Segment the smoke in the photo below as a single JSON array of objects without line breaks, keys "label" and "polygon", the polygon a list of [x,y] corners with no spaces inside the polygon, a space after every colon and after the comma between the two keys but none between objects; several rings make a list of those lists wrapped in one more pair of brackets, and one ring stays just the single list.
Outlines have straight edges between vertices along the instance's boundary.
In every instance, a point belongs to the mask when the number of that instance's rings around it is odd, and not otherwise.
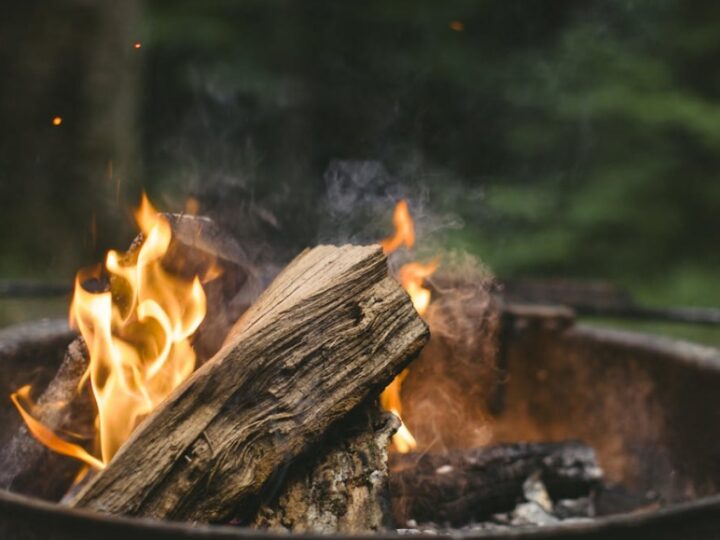
[{"label": "smoke", "polygon": [[402,389],[404,420],[414,435],[421,451],[443,452],[457,448],[471,448],[485,445],[492,439],[492,433],[488,419],[488,403],[497,379],[495,363],[497,348],[498,310],[491,292],[494,282],[492,273],[479,261],[468,253],[441,253],[441,269],[430,280],[433,292],[433,299],[426,315],[432,338],[417,360],[412,363]]},{"label": "smoke", "polygon": [[[415,226],[417,248],[393,252],[388,259],[392,273],[411,260],[438,260],[441,268],[429,281],[434,296],[426,315],[432,337],[420,357],[412,363],[402,387],[403,418],[418,442],[418,450],[440,452],[455,448],[476,447],[487,443],[492,438],[487,416],[487,402],[496,379],[495,358],[498,317],[491,293],[494,281],[490,270],[469,253],[447,250],[447,233],[462,228],[462,221],[451,212],[441,213],[434,206],[431,191],[417,180],[394,177],[378,161],[349,161],[333,160],[324,174],[326,192],[318,237],[321,242],[342,243],[363,243],[376,242],[392,233],[391,214],[395,203],[401,199],[407,200]],[[422,177],[415,168],[414,176]]]},{"label": "smoke", "polygon": [[417,242],[415,249],[420,255],[431,255],[444,245],[444,234],[464,227],[461,218],[442,205],[442,211],[432,202],[441,197],[422,182],[427,173],[419,163],[407,166],[397,175],[390,174],[380,161],[335,160],[330,162],[323,176],[324,188],[318,225],[318,241],[336,243],[365,243],[376,242],[393,233],[391,215],[397,201],[404,199],[408,202],[415,226]]},{"label": "smoke", "polygon": [[397,200],[406,199],[415,225],[416,243],[412,250],[401,249],[389,256],[390,271],[396,274],[405,262],[439,260],[440,270],[432,281],[434,299],[427,316],[433,337],[422,356],[413,363],[403,388],[403,401],[407,409],[407,422],[420,444],[420,449],[476,446],[490,439],[484,411],[488,390],[495,378],[493,370],[496,322],[490,292],[493,281],[489,270],[468,254],[448,252],[449,236],[463,228],[463,221],[455,211],[458,201],[474,200],[478,211],[483,211],[477,190],[470,193],[450,175],[426,163],[421,154],[407,154],[403,160],[393,159],[391,172],[382,161],[331,159],[320,176],[303,156],[297,137],[288,131],[277,139],[283,165],[268,165],[269,156],[259,156],[245,125],[249,119],[246,107],[209,79],[200,93],[200,98],[176,140],[167,141],[166,148],[175,161],[179,176],[176,180],[199,204],[199,212],[210,216],[239,241],[264,285],[303,248],[316,244],[375,243],[393,233],[392,213]]}]

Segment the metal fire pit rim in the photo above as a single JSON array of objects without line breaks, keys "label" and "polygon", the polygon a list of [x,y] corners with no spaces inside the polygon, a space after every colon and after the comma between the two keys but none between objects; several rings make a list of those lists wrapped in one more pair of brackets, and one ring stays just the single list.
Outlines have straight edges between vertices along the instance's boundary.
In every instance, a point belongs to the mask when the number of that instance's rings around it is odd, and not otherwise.
[{"label": "metal fire pit rim", "polygon": [[624,330],[585,324],[578,324],[571,327],[568,331],[572,336],[610,344],[657,355],[658,359],[672,357],[675,362],[679,361],[697,368],[719,370],[720,366],[720,348],[656,334]]},{"label": "metal fire pit rim", "polygon": [[[195,539],[252,538],[273,540],[294,537],[306,540],[355,539],[393,540],[403,535],[392,532],[385,532],[357,534],[339,533],[326,534],[310,533],[287,533],[223,525],[194,524],[96,513],[92,511],[65,507],[58,504],[0,490],[0,513],[29,514],[31,519],[51,522],[59,526],[71,526],[73,530],[82,529],[107,530],[111,526],[114,534],[137,534],[140,539],[151,533],[153,538],[182,538]],[[508,538],[535,539],[571,537],[593,533],[627,533],[636,530],[643,533],[648,525],[655,529],[666,527],[677,521],[685,524],[689,522],[702,523],[709,519],[716,523],[720,514],[720,495],[714,495],[648,512],[602,517],[589,522],[560,524],[552,526],[494,531],[456,531],[437,534],[436,538],[453,539],[504,539]]]}]

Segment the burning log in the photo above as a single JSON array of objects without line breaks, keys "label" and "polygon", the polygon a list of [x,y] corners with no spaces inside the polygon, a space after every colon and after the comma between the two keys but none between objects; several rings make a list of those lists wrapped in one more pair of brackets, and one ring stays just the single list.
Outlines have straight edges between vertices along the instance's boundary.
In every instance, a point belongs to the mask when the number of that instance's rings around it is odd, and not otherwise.
[{"label": "burning log", "polygon": [[343,423],[343,429],[336,429],[319,447],[330,449],[325,452],[312,452],[294,462],[279,489],[279,495],[262,505],[254,522],[255,527],[280,531],[327,533],[347,532],[352,533],[376,531],[389,528],[392,522],[388,501],[388,470],[387,461],[390,438],[400,425],[400,419],[394,414],[380,411],[377,405],[369,405],[350,415]]},{"label": "burning log", "polygon": [[601,481],[602,473],[593,450],[584,444],[573,442],[557,443],[512,443],[468,450],[458,450],[443,454],[393,454],[391,462],[390,486],[394,519],[401,525],[411,519],[420,523],[429,522],[462,525],[472,520],[484,520],[497,513],[512,510],[523,493],[523,483],[534,474],[539,476],[553,500],[579,497],[587,494]]},{"label": "burning log", "polygon": [[379,247],[321,246],[300,254],[278,277],[234,327],[224,347],[164,401],[134,433],[105,469],[82,491],[72,505],[102,512],[183,520],[222,522],[253,507],[252,501],[276,469],[300,455],[338,420],[387,385],[423,347],[429,332],[400,286],[387,275],[386,260]]},{"label": "burning log", "polygon": [[[65,493],[82,466],[82,462],[54,452],[35,439],[26,425],[22,425],[7,443],[0,450],[0,487],[15,492],[51,500],[59,500]],[[91,439],[90,429],[93,424],[94,411],[89,394],[79,392],[79,388],[88,365],[88,356],[83,339],[78,337],[69,345],[66,354],[56,375],[37,401],[35,409],[38,413],[35,420],[54,432],[83,432]]]},{"label": "burning log", "polygon": [[[254,269],[238,244],[208,218],[186,215],[164,214],[172,229],[172,238],[168,251],[163,258],[163,264],[172,274],[189,279],[198,274],[208,278],[205,289],[211,308],[194,337],[194,347],[202,361],[219,349],[228,330],[259,294],[260,285]],[[51,450],[36,440],[26,425],[21,425],[0,449],[0,488],[51,500],[60,500],[82,467],[80,462]],[[89,355],[83,339],[79,338],[71,343],[61,364],[54,377],[36,402],[31,420],[55,434],[69,433],[85,435],[88,440],[92,439],[95,411],[87,385],[79,388],[88,368]],[[135,256],[144,239],[141,234],[132,242],[128,256]],[[105,288],[106,284],[94,282],[93,287]],[[117,287],[111,282],[110,288],[115,294]],[[82,449],[76,446],[75,455]]]}]

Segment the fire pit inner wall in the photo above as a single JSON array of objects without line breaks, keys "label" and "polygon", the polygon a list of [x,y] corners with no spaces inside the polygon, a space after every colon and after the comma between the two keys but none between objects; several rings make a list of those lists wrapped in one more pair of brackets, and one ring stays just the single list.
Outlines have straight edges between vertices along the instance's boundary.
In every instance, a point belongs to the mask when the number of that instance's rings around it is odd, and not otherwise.
[{"label": "fire pit inner wall", "polygon": [[716,494],[720,480],[720,437],[715,427],[718,421],[717,395],[720,390],[720,353],[715,349],[655,336],[580,326],[560,330],[543,327],[542,321],[516,320],[508,331],[501,356],[505,364],[496,398],[500,404],[494,420],[493,432],[497,442],[518,440],[555,441],[577,438],[596,449],[607,480],[621,484],[632,491],[655,493],[665,504]]}]

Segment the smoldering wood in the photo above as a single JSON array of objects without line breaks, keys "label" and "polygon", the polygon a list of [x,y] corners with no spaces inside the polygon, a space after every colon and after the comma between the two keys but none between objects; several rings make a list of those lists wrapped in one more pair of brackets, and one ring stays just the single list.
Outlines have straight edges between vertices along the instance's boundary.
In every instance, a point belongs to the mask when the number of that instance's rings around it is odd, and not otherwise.
[{"label": "smoldering wood", "polygon": [[[201,362],[219,349],[228,330],[259,294],[259,283],[252,265],[234,239],[222,231],[208,218],[186,215],[164,214],[172,229],[172,239],[163,263],[169,272],[188,279],[214,271],[218,277],[204,284],[208,303],[207,316],[196,333],[193,344]],[[0,487],[24,494],[57,501],[64,495],[82,466],[79,461],[53,452],[37,441],[20,420],[0,450]],[[85,434],[92,440],[94,409],[89,392],[79,393],[77,388],[88,366],[89,356],[83,340],[79,338],[70,344],[59,368],[51,380],[40,381],[40,388],[46,387],[36,400],[37,419],[53,431]],[[128,257],[134,257],[144,238],[140,234],[131,244]],[[115,290],[112,283],[97,282],[91,285],[101,290]],[[8,392],[16,390],[21,384],[15,384]]]},{"label": "smoldering wood", "polygon": [[390,487],[393,515],[397,525],[401,526],[411,519],[419,523],[428,522],[461,525],[486,519],[497,513],[511,511],[523,494],[523,484],[531,475],[538,474],[553,500],[586,496],[598,485],[603,475],[592,448],[577,442],[561,442],[557,443],[509,443],[468,450],[457,450],[442,454],[392,454],[390,464]]},{"label": "smoldering wood", "polygon": [[22,386],[29,385],[41,392],[47,386],[54,376],[63,360],[67,346],[77,335],[68,328],[66,319],[50,319],[29,323],[22,323],[0,329],[0,394],[6,398],[0,400],[0,448],[4,446],[13,436],[22,423],[20,416],[16,414],[14,406],[7,396]]},{"label": "smoldering wood", "polygon": [[378,246],[322,246],[303,252],[280,274],[233,329],[225,346],[171,395],[136,431],[104,470],[97,475],[72,505],[107,513],[204,522],[223,522],[250,506],[273,471],[294,458],[320,439],[327,429],[371,395],[377,395],[418,353],[429,337],[426,324],[417,315],[406,293],[387,273],[386,259]]},{"label": "smoldering wood", "polygon": [[392,521],[389,504],[388,479],[388,449],[390,438],[400,426],[399,418],[391,413],[381,411],[377,403],[363,405],[359,411],[352,413],[319,444],[304,456],[295,461],[279,486],[271,486],[277,494],[261,506],[253,523],[254,527],[286,532],[341,533],[355,533],[379,531],[390,528]]},{"label": "smoldering wood", "polygon": [[[173,275],[192,281],[197,275],[202,281],[208,308],[205,318],[193,336],[192,343],[200,365],[218,351],[231,327],[259,295],[262,289],[259,273],[237,241],[208,217],[185,214],[161,213],[161,217],[167,220],[172,230],[172,238],[162,262],[164,268]],[[134,263],[145,238],[141,232],[135,238],[122,258],[125,265]],[[114,285],[118,278],[111,277],[111,288],[121,288],[122,284]]]},{"label": "smoldering wood", "polygon": [[172,230],[172,239],[162,264],[172,273],[191,280],[194,276],[206,277],[203,284],[207,300],[208,310],[205,318],[193,337],[193,346],[201,364],[218,351],[230,328],[258,297],[262,290],[259,272],[237,241],[208,217],[183,214],[162,214],[170,223]]},{"label": "smoldering wood", "polygon": [[[9,441],[0,450],[0,487],[16,492],[55,501],[63,496],[79,472],[82,463],[70,457],[53,452],[34,438],[26,426],[22,424]],[[36,401],[34,415],[38,421],[57,433],[68,432],[85,436],[86,441],[93,440],[94,410],[91,396],[87,388],[79,392],[79,386],[87,369],[89,356],[83,338],[77,338],[68,347],[64,358],[54,378]]]}]

